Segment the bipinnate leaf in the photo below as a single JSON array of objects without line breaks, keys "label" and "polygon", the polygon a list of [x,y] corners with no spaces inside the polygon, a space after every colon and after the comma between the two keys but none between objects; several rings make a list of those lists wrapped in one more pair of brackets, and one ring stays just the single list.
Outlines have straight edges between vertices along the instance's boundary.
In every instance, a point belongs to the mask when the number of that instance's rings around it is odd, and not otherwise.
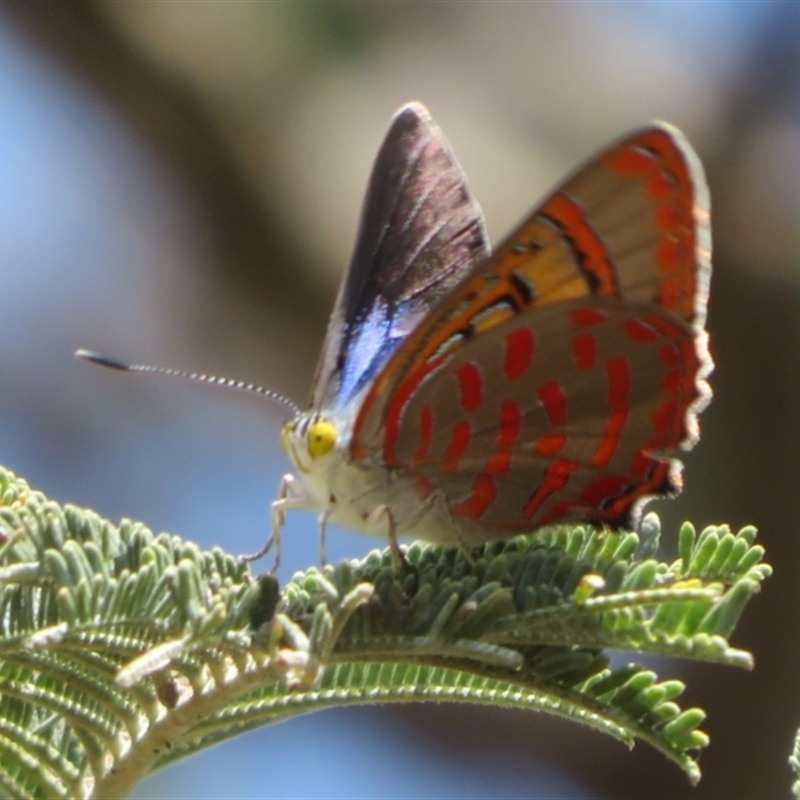
[{"label": "bipinnate leaf", "polygon": [[680,531],[678,560],[667,564],[654,559],[660,526],[654,514],[645,517],[645,545],[637,555],[638,535],[579,526],[554,528],[464,552],[452,548],[414,543],[399,569],[388,551],[298,574],[281,590],[272,576],[253,577],[249,566],[218,548],[203,552],[194,544],[126,520],[116,526],[88,510],[53,503],[7,471],[0,469],[0,792],[14,798],[123,797],[145,774],[241,732],[315,709],[358,703],[449,701],[540,710],[580,722],[628,742],[642,738],[678,764],[694,782],[700,777],[696,754],[708,744],[701,708],[682,710],[677,702],[684,688],[680,681],[664,679],[632,662],[610,669],[608,649],[679,656],[750,668],[751,656],[727,643],[742,610],[769,572],[751,527],[735,533],[720,525],[697,534],[688,523]]}]

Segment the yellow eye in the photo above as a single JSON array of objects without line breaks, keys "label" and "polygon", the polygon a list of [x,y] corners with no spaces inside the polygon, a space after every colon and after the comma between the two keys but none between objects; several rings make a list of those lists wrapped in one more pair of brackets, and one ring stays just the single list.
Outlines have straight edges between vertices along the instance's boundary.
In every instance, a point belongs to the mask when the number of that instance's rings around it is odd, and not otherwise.
[{"label": "yellow eye", "polygon": [[332,450],[336,441],[336,430],[333,424],[327,421],[321,420],[311,424],[308,433],[308,450],[310,455],[314,458],[324,456]]}]

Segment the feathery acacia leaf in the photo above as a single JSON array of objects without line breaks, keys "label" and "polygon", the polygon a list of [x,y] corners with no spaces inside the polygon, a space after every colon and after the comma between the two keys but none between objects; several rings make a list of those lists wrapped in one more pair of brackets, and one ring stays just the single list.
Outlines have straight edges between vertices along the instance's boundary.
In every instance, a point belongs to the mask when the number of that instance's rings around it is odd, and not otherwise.
[{"label": "feathery acacia leaf", "polygon": [[654,514],[644,518],[644,545],[634,533],[560,527],[462,552],[457,549],[416,543],[405,550],[405,563],[397,570],[388,551],[298,574],[281,591],[272,576],[253,577],[248,566],[217,547],[207,552],[175,536],[153,534],[139,523],[111,524],[88,510],[59,506],[0,468],[0,794],[19,798],[124,796],[137,781],[157,768],[239,733],[315,709],[349,704],[440,701],[479,703],[540,710],[584,723],[629,743],[642,738],[677,763],[694,782],[700,777],[695,754],[709,743],[701,729],[703,710],[679,708],[682,682],[662,679],[633,663],[610,670],[607,649],[674,655],[750,668],[750,654],[731,648],[727,639],[749,599],[769,572],[751,527],[734,534],[725,526],[708,528],[698,536],[690,524],[681,528],[678,560],[668,565],[654,559],[660,527]]}]

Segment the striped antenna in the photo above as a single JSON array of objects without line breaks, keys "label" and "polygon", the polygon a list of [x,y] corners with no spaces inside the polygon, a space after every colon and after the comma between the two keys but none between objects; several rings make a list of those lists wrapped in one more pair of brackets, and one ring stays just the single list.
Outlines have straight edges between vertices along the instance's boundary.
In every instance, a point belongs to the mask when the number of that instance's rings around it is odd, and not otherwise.
[{"label": "striped antenna", "polygon": [[186,379],[244,391],[260,395],[278,403],[292,411],[294,415],[300,414],[300,408],[291,400],[273,391],[254,384],[222,377],[157,366],[127,363],[86,349],[80,349],[75,352],[75,357],[113,369],[130,372],[139,372],[157,374]]}]

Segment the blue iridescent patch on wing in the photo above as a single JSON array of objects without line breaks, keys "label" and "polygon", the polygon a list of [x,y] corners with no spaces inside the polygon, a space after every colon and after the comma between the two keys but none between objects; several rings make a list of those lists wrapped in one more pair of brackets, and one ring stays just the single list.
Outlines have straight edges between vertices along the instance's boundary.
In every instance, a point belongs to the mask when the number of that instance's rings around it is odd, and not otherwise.
[{"label": "blue iridescent patch on wing", "polygon": [[336,398],[336,406],[341,409],[368,385],[401,343],[414,329],[427,310],[421,304],[412,301],[390,308],[381,298],[377,298],[369,314],[363,319],[351,324],[348,345]]}]

